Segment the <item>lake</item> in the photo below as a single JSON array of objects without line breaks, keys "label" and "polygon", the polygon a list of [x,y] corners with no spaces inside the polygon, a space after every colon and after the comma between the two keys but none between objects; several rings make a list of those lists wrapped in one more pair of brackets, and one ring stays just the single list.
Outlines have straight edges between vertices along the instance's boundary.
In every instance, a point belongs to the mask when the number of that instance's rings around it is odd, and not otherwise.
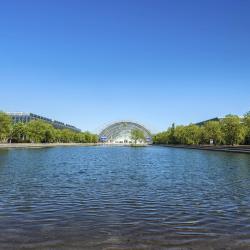
[{"label": "lake", "polygon": [[127,147],[113,147],[97,146],[95,147],[63,147],[32,149],[18,149],[0,150],[0,249],[154,249],[250,249],[250,155],[243,154],[181,149],[154,146],[137,148]]}]

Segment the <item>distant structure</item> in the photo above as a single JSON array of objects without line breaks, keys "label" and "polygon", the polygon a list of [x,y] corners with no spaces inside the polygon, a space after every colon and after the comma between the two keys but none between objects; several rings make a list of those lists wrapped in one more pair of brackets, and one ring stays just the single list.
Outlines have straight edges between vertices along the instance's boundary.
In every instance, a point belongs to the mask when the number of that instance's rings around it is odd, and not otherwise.
[{"label": "distant structure", "polygon": [[18,112],[7,112],[7,113],[12,119],[13,123],[17,123],[19,122],[26,123],[32,120],[41,120],[50,124],[54,126],[55,128],[60,129],[67,129],[71,130],[75,132],[80,132],[82,131],[74,126],[61,122],[54,120],[38,115],[32,113]]},{"label": "distant structure", "polygon": [[223,119],[223,118],[216,117],[214,118],[203,121],[200,122],[195,124],[195,125],[202,126],[206,123],[212,121],[219,121]]},{"label": "distant structure", "polygon": [[[209,119],[195,124],[195,125],[202,126],[206,124],[207,122],[214,121],[220,121],[224,119],[226,117],[214,117],[216,118]],[[237,116],[242,120],[244,117],[245,116]]]},{"label": "distant structure", "polygon": [[137,123],[133,122],[126,121],[122,121],[120,122],[116,122],[110,125],[103,130],[101,132],[99,136],[100,141],[104,143],[113,144],[131,144],[135,142],[131,139],[131,131],[135,129],[137,129],[143,132],[145,137],[145,140],[139,140],[138,143],[145,144],[145,143],[150,144],[152,143],[152,136],[149,130],[147,129],[143,126]]}]

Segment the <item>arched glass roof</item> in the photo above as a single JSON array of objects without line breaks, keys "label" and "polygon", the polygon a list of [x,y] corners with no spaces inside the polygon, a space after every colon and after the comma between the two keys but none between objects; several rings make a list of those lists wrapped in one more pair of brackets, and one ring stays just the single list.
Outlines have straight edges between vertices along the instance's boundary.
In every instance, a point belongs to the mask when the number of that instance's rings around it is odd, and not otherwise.
[{"label": "arched glass roof", "polygon": [[128,140],[129,142],[131,135],[131,131],[135,129],[141,130],[144,134],[144,135],[147,140],[151,140],[151,135],[150,131],[143,126],[137,123],[133,122],[125,121],[120,121],[122,122],[117,122],[110,125],[103,130],[102,130],[100,134],[100,138],[102,138],[106,140],[107,141],[123,141]]}]

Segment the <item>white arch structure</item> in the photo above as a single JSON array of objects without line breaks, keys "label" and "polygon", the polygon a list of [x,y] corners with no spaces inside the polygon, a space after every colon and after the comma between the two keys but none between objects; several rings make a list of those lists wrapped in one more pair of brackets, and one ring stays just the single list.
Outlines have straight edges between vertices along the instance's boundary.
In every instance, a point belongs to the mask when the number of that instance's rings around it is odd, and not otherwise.
[{"label": "white arch structure", "polygon": [[137,129],[143,132],[145,137],[145,140],[139,140],[138,143],[146,143],[148,144],[152,143],[152,137],[151,132],[142,125],[139,124],[134,122],[128,121],[119,121],[121,122],[117,122],[113,123],[102,130],[99,136],[101,142],[102,141],[107,143],[116,144],[125,144],[134,143],[134,142],[131,138],[131,131],[135,129]]}]

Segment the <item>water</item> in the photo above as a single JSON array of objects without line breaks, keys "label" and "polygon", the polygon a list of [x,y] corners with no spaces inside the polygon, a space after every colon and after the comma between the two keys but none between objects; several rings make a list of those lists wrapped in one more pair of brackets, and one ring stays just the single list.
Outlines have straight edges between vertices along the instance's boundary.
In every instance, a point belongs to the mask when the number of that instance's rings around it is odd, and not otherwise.
[{"label": "water", "polygon": [[0,249],[135,249],[250,249],[250,155],[156,147],[137,148],[121,147],[59,147],[57,148],[0,150]]}]

